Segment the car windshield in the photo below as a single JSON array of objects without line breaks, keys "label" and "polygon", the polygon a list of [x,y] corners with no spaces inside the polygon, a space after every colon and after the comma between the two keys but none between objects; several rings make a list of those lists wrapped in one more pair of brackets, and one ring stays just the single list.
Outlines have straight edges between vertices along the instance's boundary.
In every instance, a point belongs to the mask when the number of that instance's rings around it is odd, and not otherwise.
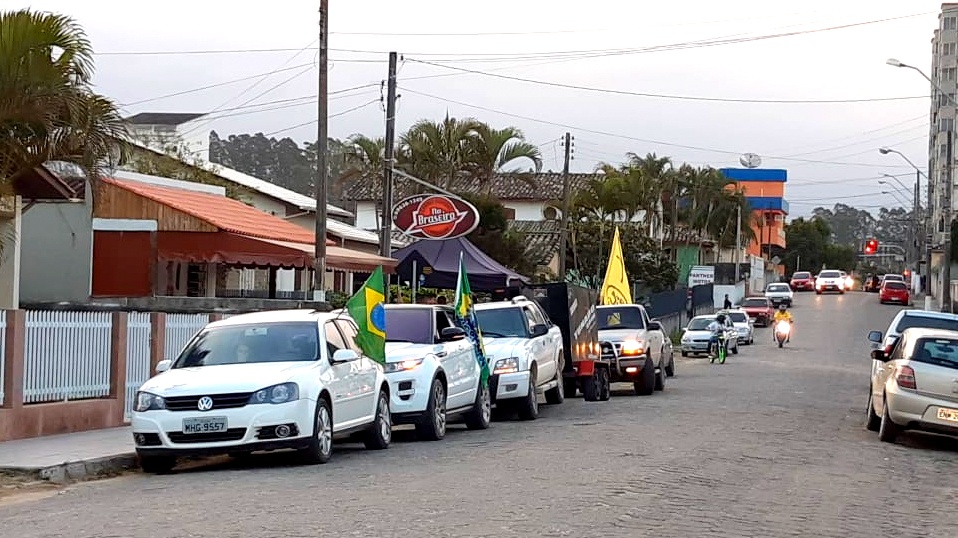
[{"label": "car windshield", "polygon": [[638,308],[632,307],[605,307],[597,309],[598,325],[598,330],[611,329],[633,329],[640,330],[645,328],[642,317]]},{"label": "car windshield", "polygon": [[183,368],[250,363],[301,361],[315,361],[318,356],[318,325],[313,322],[282,323],[278,322],[253,325],[222,326],[202,331],[182,352],[170,368]]},{"label": "car windshield", "polygon": [[748,317],[746,313],[740,312],[732,312],[727,315],[729,316],[734,323],[748,323]]},{"label": "car windshield", "polygon": [[958,340],[950,339],[934,338],[936,339],[922,339],[917,342],[911,357],[913,361],[937,365],[953,369],[958,369]]},{"label": "car windshield", "polygon": [[790,290],[789,286],[785,284],[770,284],[767,288],[767,292],[786,292]]},{"label": "car windshield", "polygon": [[433,317],[434,313],[431,308],[392,308],[386,307],[385,316],[387,330],[386,337],[386,342],[407,342],[417,344],[434,344],[436,336],[433,329]]},{"label": "car windshield", "polygon": [[699,331],[708,330],[709,324],[716,320],[714,318],[693,318],[690,322],[687,328],[691,331]]},{"label": "car windshield", "polygon": [[812,275],[808,272],[798,272],[793,275],[792,279],[810,279]]},{"label": "car windshield", "polygon": [[742,307],[758,307],[763,308],[768,307],[769,303],[766,299],[745,299],[742,303]]},{"label": "car windshield", "polygon": [[500,308],[476,310],[476,317],[480,331],[484,337],[498,338],[511,337],[517,337],[524,338],[528,336],[528,323],[519,306],[518,307]]},{"label": "car windshield", "polygon": [[838,271],[823,271],[819,274],[819,278],[840,278],[841,276],[840,272]]},{"label": "car windshield", "polygon": [[890,281],[885,284],[885,288],[888,289],[899,290],[903,290],[908,289],[904,283],[895,281]]},{"label": "car windshield", "polygon": [[927,316],[904,315],[895,328],[895,332],[900,334],[906,329],[915,327],[933,329],[954,330],[958,330],[958,319]]},{"label": "car windshield", "polygon": [[885,278],[884,276],[885,281],[896,281],[903,282],[904,278],[900,275],[885,275]]}]

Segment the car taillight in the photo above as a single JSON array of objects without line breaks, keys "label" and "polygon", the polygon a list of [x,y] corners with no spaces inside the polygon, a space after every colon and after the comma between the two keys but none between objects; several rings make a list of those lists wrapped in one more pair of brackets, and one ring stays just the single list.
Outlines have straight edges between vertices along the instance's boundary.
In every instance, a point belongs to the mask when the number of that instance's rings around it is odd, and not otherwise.
[{"label": "car taillight", "polygon": [[897,383],[899,387],[909,389],[915,390],[917,389],[914,369],[908,366],[899,366],[896,372],[895,377]]},{"label": "car taillight", "polygon": [[884,353],[886,356],[890,355],[893,347],[893,344],[887,344],[884,349]]}]

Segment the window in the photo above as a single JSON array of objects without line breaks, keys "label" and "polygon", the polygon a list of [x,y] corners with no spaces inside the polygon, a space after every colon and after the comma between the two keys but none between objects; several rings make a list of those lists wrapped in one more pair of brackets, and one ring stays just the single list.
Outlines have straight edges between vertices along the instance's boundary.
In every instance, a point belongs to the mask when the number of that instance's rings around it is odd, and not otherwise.
[{"label": "window", "polygon": [[948,68],[942,68],[940,73],[940,77],[942,81],[956,81],[956,73],[958,73],[958,68],[950,67]]},{"label": "window", "polygon": [[904,315],[896,327],[894,331],[900,334],[909,328],[915,327],[932,329],[953,330],[958,330],[958,319],[927,316]]},{"label": "window", "polygon": [[714,318],[693,318],[690,322],[687,328],[691,331],[699,331],[708,330],[709,325],[716,319]]},{"label": "window", "polygon": [[541,314],[538,309],[534,306],[525,306],[524,309],[525,312],[530,321],[530,332],[533,325],[540,324],[547,325],[546,321]]},{"label": "window", "polygon": [[504,207],[503,210],[503,215],[506,220],[515,220],[516,216],[516,211],[514,208]]},{"label": "window", "polygon": [[728,316],[733,323],[748,323],[748,317],[745,313],[741,312],[731,312]]},{"label": "window", "polygon": [[476,316],[480,330],[484,336],[496,338],[509,337],[517,337],[524,338],[528,336],[528,323],[520,308],[516,307],[511,307],[507,308],[501,308],[476,310]]},{"label": "window", "polygon": [[950,339],[935,338],[937,339],[922,339],[917,342],[911,360],[918,362],[927,363],[954,369],[958,369],[958,341]]},{"label": "window", "polygon": [[741,304],[742,307],[765,308],[770,306],[770,302],[766,299],[762,298],[750,298],[744,300]]},{"label": "window", "polygon": [[951,42],[949,43],[943,43],[941,49],[941,54],[947,56],[954,56],[956,53],[956,42]]},{"label": "window", "polygon": [[644,322],[639,309],[632,307],[604,307],[597,310],[598,326],[598,330],[609,329],[635,329],[640,330],[645,328]]},{"label": "window", "polygon": [[326,343],[329,358],[332,358],[335,352],[342,349],[347,349],[347,345],[345,339],[332,321],[324,323]]},{"label": "window", "polygon": [[948,132],[953,131],[954,120],[950,118],[943,118],[939,120],[939,132]]},{"label": "window", "polygon": [[942,30],[956,30],[956,17],[944,17],[942,23]]},{"label": "window", "polygon": [[823,271],[819,274],[819,278],[840,278],[842,274],[838,271]]},{"label": "window", "polygon": [[433,312],[431,308],[385,308],[387,333],[387,342],[407,342],[417,344],[435,344],[437,336],[433,324]]},{"label": "window", "polygon": [[239,325],[218,327],[201,332],[187,347],[176,360],[173,368],[199,367],[247,363],[302,361],[316,360],[318,333],[316,323],[293,322],[295,323],[270,323],[254,325]]},{"label": "window", "polygon": [[357,342],[356,339],[358,335],[358,331],[355,325],[351,321],[344,319],[337,319],[335,322],[340,330],[345,339],[346,344],[354,351],[358,354],[362,355],[362,351]]}]

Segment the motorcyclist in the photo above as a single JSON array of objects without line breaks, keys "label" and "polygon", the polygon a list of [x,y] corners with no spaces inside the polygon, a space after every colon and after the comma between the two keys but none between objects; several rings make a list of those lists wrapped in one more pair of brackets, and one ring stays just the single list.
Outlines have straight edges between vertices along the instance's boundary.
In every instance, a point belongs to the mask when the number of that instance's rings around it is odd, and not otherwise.
[{"label": "motorcyclist", "polygon": [[[791,325],[793,325],[793,317],[787,308],[786,304],[781,304],[778,311],[774,314],[774,324],[776,324],[780,321],[787,321]],[[786,335],[786,343],[790,340],[791,331],[788,332],[790,333]],[[776,338],[775,331],[772,331],[773,340],[774,342]]]},{"label": "motorcyclist", "polygon": [[725,327],[726,316],[724,314],[720,314],[708,325],[707,330],[711,332],[710,346],[710,350],[715,349],[710,354],[717,356],[718,354],[718,346],[723,344],[722,340],[720,337]]}]

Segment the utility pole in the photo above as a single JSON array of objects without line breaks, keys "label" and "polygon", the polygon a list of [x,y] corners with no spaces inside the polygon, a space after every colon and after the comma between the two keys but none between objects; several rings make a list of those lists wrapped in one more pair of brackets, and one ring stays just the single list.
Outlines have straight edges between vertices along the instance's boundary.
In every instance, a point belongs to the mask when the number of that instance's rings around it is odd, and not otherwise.
[{"label": "utility pole", "polygon": [[920,196],[919,192],[920,178],[916,171],[916,179],[913,196],[913,235],[912,250],[915,254],[913,259],[915,266],[915,270],[913,274],[913,278],[920,278],[920,271],[919,271],[921,259],[921,238],[920,215]]},{"label": "utility pole", "polygon": [[740,204],[737,208],[736,233],[735,258],[735,269],[734,274],[735,278],[734,283],[737,286],[740,276],[740,262],[741,240],[741,207]]},{"label": "utility pole", "polygon": [[567,273],[566,253],[567,253],[570,203],[570,183],[569,170],[572,151],[572,139],[571,134],[567,132],[564,137],[564,151],[563,183],[562,198],[562,213],[560,223],[559,264],[559,277],[561,281],[565,281]]},{"label": "utility pole", "polygon": [[314,189],[316,208],[314,248],[314,270],[313,301],[325,302],[326,251],[327,225],[328,172],[327,159],[328,129],[328,0],[320,0],[320,20],[318,82],[318,107],[316,173]]},{"label": "utility pole", "polygon": [[952,192],[954,188],[953,170],[954,164],[953,146],[954,142],[954,129],[948,131],[947,139],[945,175],[947,179],[945,193],[944,213],[945,217],[943,278],[942,303],[942,312],[952,312],[951,281],[951,250],[952,240],[951,236],[952,210]]},{"label": "utility pole", "polygon": [[[387,84],[386,120],[386,126],[383,171],[381,228],[380,255],[384,257],[391,257],[391,243],[393,196],[393,176],[395,141],[395,113],[397,82],[397,52],[389,52],[389,58]],[[389,298],[389,287],[386,285],[385,294],[387,301]],[[412,274],[411,281],[416,279],[418,275]]]}]

